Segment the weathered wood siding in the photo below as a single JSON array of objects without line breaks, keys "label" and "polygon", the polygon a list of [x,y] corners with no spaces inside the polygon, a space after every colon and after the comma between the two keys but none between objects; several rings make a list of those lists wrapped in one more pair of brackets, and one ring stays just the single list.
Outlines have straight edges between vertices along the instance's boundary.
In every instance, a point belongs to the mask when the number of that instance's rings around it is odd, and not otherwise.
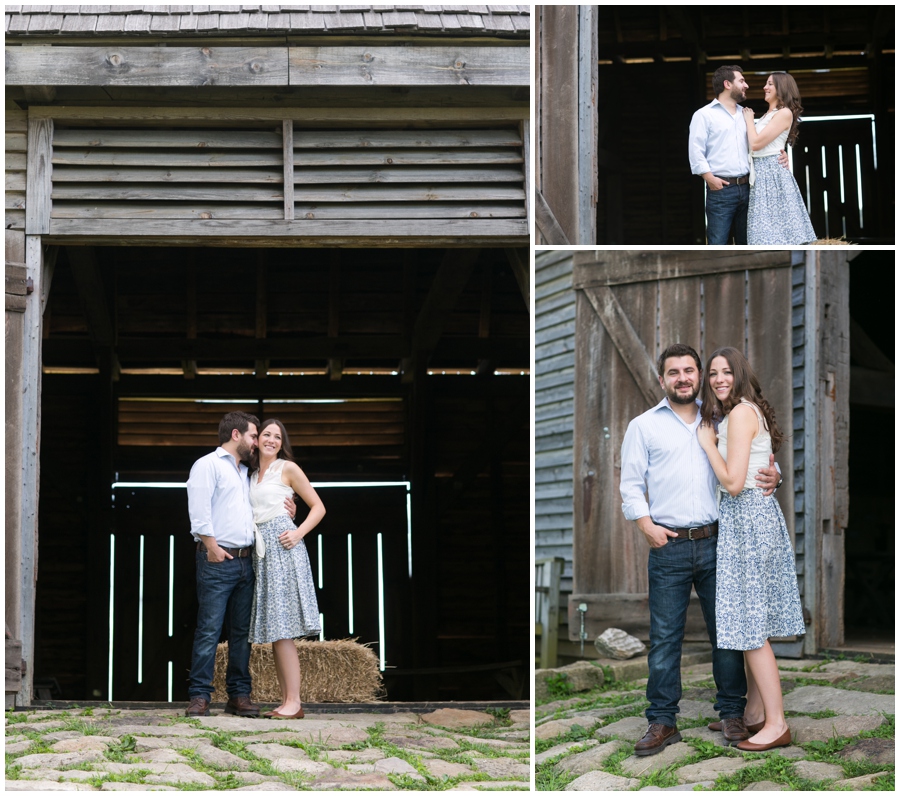
[{"label": "weathered wood siding", "polygon": [[[704,360],[716,347],[733,344],[746,352],[783,424],[792,402],[791,252],[780,252],[731,255],[708,251],[693,253],[592,252],[576,254],[574,284],[578,292],[575,379],[573,574],[573,593],[569,608],[570,639],[573,635],[573,601],[588,601],[588,633],[593,636],[612,624],[646,637],[647,616],[626,607],[647,591],[646,566],[648,548],[640,533],[622,516],[619,486],[621,441],[630,420],[657,403],[663,395],[656,378],[655,361],[662,349],[673,341],[691,344]],[[785,445],[777,455],[786,482],[777,496],[793,532],[793,450]],[[705,633],[701,623],[688,621],[688,635]]]},{"label": "weathered wood siding", "polygon": [[[561,605],[565,605],[572,586],[573,399],[575,326],[575,294],[572,288],[572,252],[538,252],[535,264],[535,559],[562,556],[566,561],[560,587]],[[560,618],[563,623],[567,620],[563,611]]]}]

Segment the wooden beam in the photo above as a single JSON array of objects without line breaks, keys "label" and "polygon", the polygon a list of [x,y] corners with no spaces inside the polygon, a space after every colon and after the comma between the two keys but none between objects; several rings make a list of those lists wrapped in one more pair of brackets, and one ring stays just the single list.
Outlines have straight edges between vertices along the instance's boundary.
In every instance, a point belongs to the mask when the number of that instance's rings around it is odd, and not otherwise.
[{"label": "wooden beam", "polygon": [[117,380],[119,376],[120,366],[113,350],[115,342],[115,331],[106,300],[106,291],[94,249],[90,247],[72,247],[68,253],[70,267],[84,312],[90,339],[93,347],[95,361],[99,364],[109,360],[112,380]]},{"label": "wooden beam", "polygon": [[51,159],[52,153],[52,141],[54,124],[52,119],[34,119],[29,116],[27,138],[26,213],[26,234],[33,235],[46,234],[49,230],[51,205],[52,171]]},{"label": "wooden beam", "polygon": [[371,107],[289,107],[281,106],[269,108],[251,107],[219,107],[199,105],[189,107],[60,106],[36,106],[29,109],[29,118],[73,121],[148,122],[182,124],[214,120],[224,123],[266,121],[280,123],[286,119],[304,123],[349,124],[376,122],[396,123],[409,121],[439,123],[484,122],[518,122],[529,117],[528,107],[513,106],[471,107],[393,107],[382,105]]},{"label": "wooden beam", "polygon": [[180,86],[201,88],[207,86],[288,86],[288,53],[285,47],[254,48],[209,46],[201,47],[83,47],[61,46],[49,47],[24,45],[6,48],[6,77],[8,86]]},{"label": "wooden beam", "polygon": [[521,292],[526,307],[530,313],[532,304],[531,289],[532,282],[531,275],[531,266],[530,253],[529,249],[523,248],[506,248],[505,252]]},{"label": "wooden beam", "polygon": [[[339,333],[340,307],[340,279],[341,273],[340,250],[336,249],[331,254],[331,260],[329,266],[329,294],[328,317],[328,337],[332,339],[337,338]],[[329,357],[327,367],[329,378],[333,381],[340,381],[343,373],[343,357]]]},{"label": "wooden beam", "polygon": [[287,119],[282,122],[283,136],[283,182],[284,204],[284,219],[290,221],[294,219],[294,149],[293,120]]},{"label": "wooden beam", "polygon": [[472,46],[460,48],[440,46],[394,47],[360,46],[331,47],[302,47],[290,48],[290,85],[295,86],[335,85],[400,86],[454,85],[479,86],[530,86],[530,52],[528,48],[516,47],[501,48]]},{"label": "wooden beam", "polygon": [[669,279],[746,270],[791,266],[791,251],[738,252],[734,253],[713,250],[673,251],[636,251],[620,252],[604,250],[576,251],[573,255],[573,285],[575,289]]},{"label": "wooden beam", "polygon": [[553,246],[565,246],[570,245],[567,235],[557,220],[552,210],[544,198],[542,193],[538,189],[535,193],[535,225],[537,230],[542,236],[545,244]]},{"label": "wooden beam", "polygon": [[[265,250],[258,251],[256,266],[256,322],[255,337],[257,341],[267,339],[267,292]],[[257,379],[264,379],[268,377],[269,361],[265,358],[257,358],[255,362],[255,375]]]}]

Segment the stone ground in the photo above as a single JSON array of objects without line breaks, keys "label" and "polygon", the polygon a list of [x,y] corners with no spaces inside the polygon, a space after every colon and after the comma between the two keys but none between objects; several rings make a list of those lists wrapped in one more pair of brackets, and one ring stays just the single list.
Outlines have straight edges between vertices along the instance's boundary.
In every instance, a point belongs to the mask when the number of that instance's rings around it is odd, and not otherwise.
[{"label": "stone ground", "polygon": [[6,712],[6,790],[33,791],[68,790],[380,790],[529,790],[531,775],[531,718],[529,710],[486,712],[445,708],[427,713],[308,713],[304,720],[249,719],[231,716],[213,708],[210,717],[186,719],[182,709],[122,710],[109,708]]},{"label": "stone ground", "polygon": [[650,757],[636,757],[632,747],[646,729],[645,678],[622,682],[620,678],[585,693],[549,699],[536,705],[536,790],[606,791],[632,790],[894,790],[894,665],[841,660],[779,660],[785,709],[794,742],[791,746],[760,754],[747,753],[725,746],[722,734],[709,731],[707,722],[718,718],[712,709],[715,693],[711,663],[693,664],[682,669],[683,688],[678,725],[683,740]]}]

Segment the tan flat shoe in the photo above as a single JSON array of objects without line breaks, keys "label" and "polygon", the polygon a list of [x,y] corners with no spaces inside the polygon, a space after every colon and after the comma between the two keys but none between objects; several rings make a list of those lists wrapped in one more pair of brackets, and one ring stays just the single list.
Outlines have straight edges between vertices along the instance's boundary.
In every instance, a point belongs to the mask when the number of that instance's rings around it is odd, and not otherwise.
[{"label": "tan flat shoe", "polygon": [[791,745],[791,736],[790,729],[787,729],[781,736],[771,743],[759,744],[748,741],[743,741],[737,744],[736,748],[743,751],[754,752],[760,752],[779,747],[782,747]]},{"label": "tan flat shoe", "polygon": [[268,714],[270,718],[279,719],[301,719],[305,717],[304,711],[301,707],[296,714],[287,715],[278,713],[277,711],[272,711],[271,714]]}]

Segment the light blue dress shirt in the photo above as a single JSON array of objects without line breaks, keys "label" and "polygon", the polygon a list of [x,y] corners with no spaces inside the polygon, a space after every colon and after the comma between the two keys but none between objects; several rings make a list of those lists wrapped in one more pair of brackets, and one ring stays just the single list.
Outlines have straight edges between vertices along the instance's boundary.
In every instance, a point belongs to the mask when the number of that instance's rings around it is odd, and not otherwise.
[{"label": "light blue dress shirt", "polygon": [[749,148],[746,126],[741,105],[737,105],[735,117],[715,98],[710,104],[701,108],[694,113],[690,126],[689,139],[689,158],[692,174],[701,175],[708,172],[721,177],[739,177],[749,173]]},{"label": "light blue dress shirt", "polygon": [[254,544],[254,524],[249,495],[248,467],[243,464],[236,468],[234,457],[223,448],[219,448],[194,462],[187,484],[188,504],[192,535],[197,542],[199,536],[213,536],[220,547],[244,548]]},{"label": "light blue dress shirt", "polygon": [[[699,443],[697,431],[701,419],[699,411],[693,424],[686,424],[672,409],[666,397],[659,404],[631,421],[622,442],[620,491],[624,516],[633,521],[649,515],[655,523],[675,527],[693,527],[717,521],[716,487],[718,483],[707,456]],[[649,493],[649,506],[644,493]]]}]

